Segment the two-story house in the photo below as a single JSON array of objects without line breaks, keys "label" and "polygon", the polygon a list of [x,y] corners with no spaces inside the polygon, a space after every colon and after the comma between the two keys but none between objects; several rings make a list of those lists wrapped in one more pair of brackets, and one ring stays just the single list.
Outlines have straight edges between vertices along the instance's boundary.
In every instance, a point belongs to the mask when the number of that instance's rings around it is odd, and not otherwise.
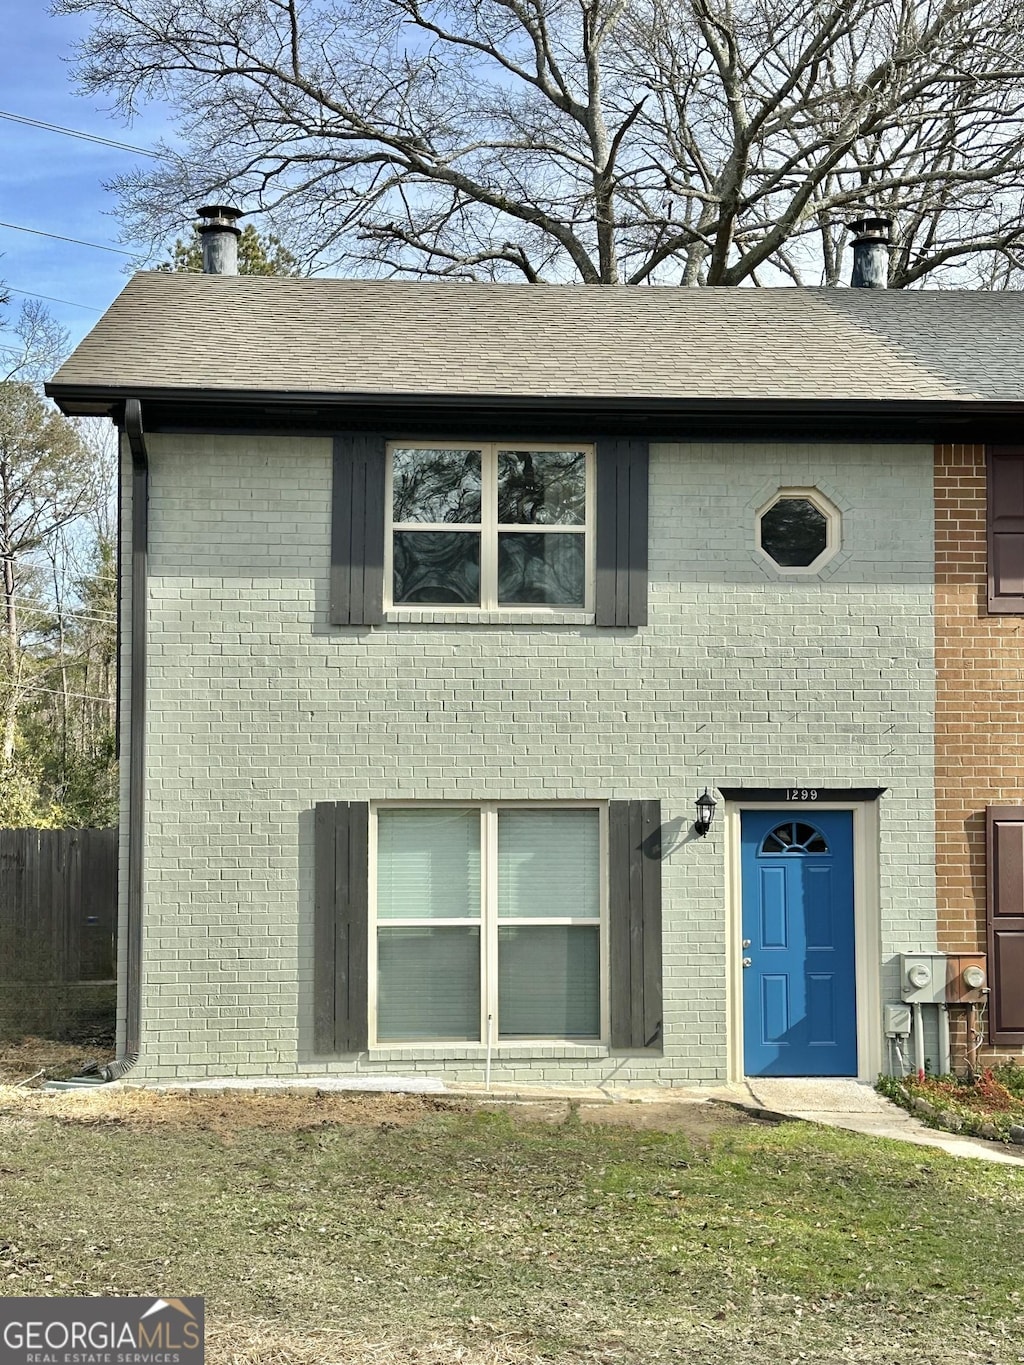
[{"label": "two-story house", "polygon": [[[1020,620],[1024,605],[1024,457],[1013,449],[1024,408],[1021,295],[876,290],[603,288],[381,282],[152,273],[137,275],[48,386],[66,414],[109,414],[123,432],[122,735],[124,784],[119,1061],[110,1072],[142,1080],[384,1073],[495,1081],[701,1083],[747,1074],[873,1076],[888,1063],[885,1004],[901,999],[901,952],[981,949],[992,922],[994,1041],[1024,1041],[1024,895],[1021,869]],[[1006,885],[986,912],[985,808],[1001,845]]]}]

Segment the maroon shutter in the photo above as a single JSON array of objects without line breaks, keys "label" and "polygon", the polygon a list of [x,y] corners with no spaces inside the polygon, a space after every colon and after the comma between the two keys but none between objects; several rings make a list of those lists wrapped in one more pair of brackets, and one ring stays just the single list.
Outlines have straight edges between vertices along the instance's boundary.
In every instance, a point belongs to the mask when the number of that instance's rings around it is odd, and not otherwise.
[{"label": "maroon shutter", "polygon": [[1024,450],[996,446],[988,451],[988,610],[993,613],[1024,614]]},{"label": "maroon shutter", "polygon": [[1024,806],[1012,807],[988,807],[986,813],[987,881],[987,916],[988,926],[990,1041],[995,1044],[1024,1042]]}]

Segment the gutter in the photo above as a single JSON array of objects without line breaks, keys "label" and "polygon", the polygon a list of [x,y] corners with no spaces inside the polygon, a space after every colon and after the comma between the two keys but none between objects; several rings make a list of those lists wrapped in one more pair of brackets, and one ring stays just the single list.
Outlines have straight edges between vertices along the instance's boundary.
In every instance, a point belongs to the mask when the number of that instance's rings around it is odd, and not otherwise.
[{"label": "gutter", "polygon": [[668,441],[716,438],[761,441],[770,435],[780,439],[843,440],[926,443],[949,441],[1018,442],[1024,404],[1019,400],[884,398],[711,398],[646,396],[470,394],[270,391],[49,383],[45,389],[67,416],[118,414],[132,397],[145,405],[150,432],[246,432],[329,435],[340,430],[386,430],[393,439],[439,433],[451,437],[478,436],[481,429],[499,429],[510,438],[543,435],[590,439],[597,434],[630,434]]},{"label": "gutter", "polygon": [[151,408],[204,409],[212,416],[225,408],[250,415],[279,411],[289,416],[327,412],[334,423],[345,412],[364,409],[414,411],[421,408],[452,413],[477,410],[517,412],[539,409],[547,415],[590,413],[598,420],[611,415],[636,419],[654,415],[679,418],[745,416],[752,420],[796,414],[826,420],[837,413],[849,417],[902,417],[925,423],[945,418],[969,421],[979,417],[1021,417],[1023,398],[863,396],[702,395],[650,393],[610,395],[606,393],[456,392],[380,390],[300,390],[246,389],[240,386],[195,387],[48,381],[44,390],[67,415],[115,415],[123,403],[136,399]]},{"label": "gutter", "polygon": [[126,903],[126,948],[123,964],[126,989],[124,1039],[114,1060],[103,1066],[91,1065],[71,1080],[48,1082],[44,1089],[79,1089],[119,1080],[137,1064],[140,1045],[142,912],[145,760],[146,640],[148,565],[148,522],[149,464],[140,400],[131,397],[124,404],[122,428],[127,437],[132,459],[132,491],[130,657],[128,813],[128,873]]}]

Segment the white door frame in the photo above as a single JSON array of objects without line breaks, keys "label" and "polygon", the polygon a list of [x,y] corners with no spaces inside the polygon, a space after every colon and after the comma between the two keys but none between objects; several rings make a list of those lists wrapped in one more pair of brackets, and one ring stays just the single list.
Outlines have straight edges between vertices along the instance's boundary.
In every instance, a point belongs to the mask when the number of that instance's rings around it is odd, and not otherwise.
[{"label": "white door frame", "polygon": [[881,939],[878,842],[879,824],[879,801],[819,801],[811,803],[739,800],[725,803],[727,923],[726,927],[728,1076],[731,1083],[744,1079],[743,1020],[741,813],[747,810],[773,810],[812,817],[815,811],[851,811],[853,816],[853,848],[858,1080],[873,1083],[883,1068],[881,1014]]}]

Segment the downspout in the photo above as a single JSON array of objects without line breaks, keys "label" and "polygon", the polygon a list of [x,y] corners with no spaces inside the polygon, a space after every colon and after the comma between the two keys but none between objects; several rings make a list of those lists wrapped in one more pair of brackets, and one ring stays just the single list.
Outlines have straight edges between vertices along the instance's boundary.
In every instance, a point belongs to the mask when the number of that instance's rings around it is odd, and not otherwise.
[{"label": "downspout", "polygon": [[[123,1041],[115,1059],[106,1065],[90,1064],[70,1080],[45,1082],[43,1089],[58,1090],[85,1088],[122,1079],[137,1063],[140,1049],[142,910],[145,758],[146,645],[148,557],[148,505],[149,467],[140,400],[130,399],[125,402],[123,430],[128,439],[132,460],[132,558],[130,632],[131,670],[129,704],[128,825],[128,876],[127,880],[124,970],[125,976],[125,1023]],[[120,548],[123,538],[119,535],[119,584],[121,563]],[[121,693],[118,685],[119,717]]]},{"label": "downspout", "polygon": [[140,1043],[145,753],[146,649],[148,557],[148,512],[149,466],[140,400],[127,399],[124,411],[124,424],[132,459],[132,551],[131,584],[128,814],[128,878],[126,902],[126,1002],[124,1039],[117,1059],[98,1070],[103,1081],[119,1080],[137,1063]]}]

